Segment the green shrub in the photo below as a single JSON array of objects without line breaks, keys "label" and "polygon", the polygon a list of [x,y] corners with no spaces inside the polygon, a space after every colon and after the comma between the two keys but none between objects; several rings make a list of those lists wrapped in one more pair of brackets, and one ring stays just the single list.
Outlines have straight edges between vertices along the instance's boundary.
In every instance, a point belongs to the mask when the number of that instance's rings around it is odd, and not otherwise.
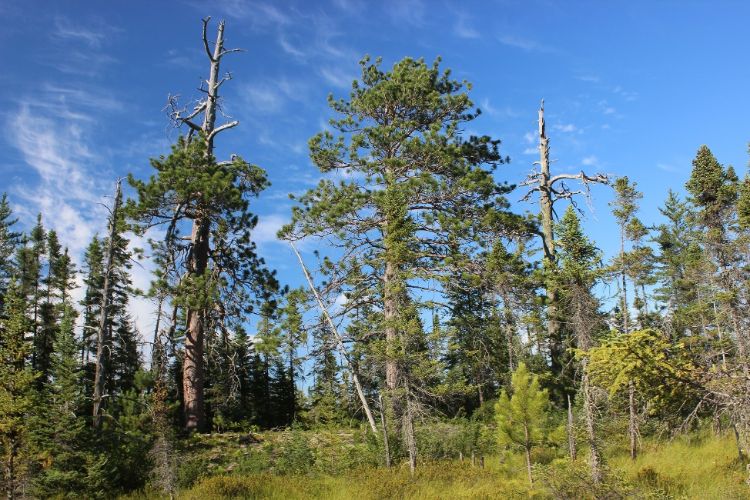
[{"label": "green shrub", "polygon": [[287,435],[280,445],[274,464],[275,473],[284,474],[306,474],[314,467],[315,458],[312,450],[305,435],[302,431],[294,430],[285,433]]}]

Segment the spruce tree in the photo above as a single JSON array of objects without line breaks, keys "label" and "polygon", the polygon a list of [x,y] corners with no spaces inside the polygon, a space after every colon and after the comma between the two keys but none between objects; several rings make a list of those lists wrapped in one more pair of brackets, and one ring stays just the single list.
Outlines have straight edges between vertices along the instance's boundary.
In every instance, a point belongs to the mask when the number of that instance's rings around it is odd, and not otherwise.
[{"label": "spruce tree", "polygon": [[[557,228],[559,250],[558,257],[559,269],[555,275],[556,285],[561,292],[561,301],[567,313],[567,326],[572,331],[575,342],[569,349],[575,348],[586,351],[593,347],[597,338],[605,329],[599,309],[600,305],[593,293],[593,288],[602,275],[601,260],[601,253],[585,235],[575,209],[570,204]],[[602,459],[596,421],[596,404],[587,368],[588,358],[584,354],[580,360],[580,388],[585,416],[587,440],[590,452],[589,464],[593,482],[598,485],[602,480]]]},{"label": "spruce tree", "polygon": [[25,338],[32,326],[27,314],[27,307],[24,294],[20,283],[12,277],[7,288],[5,307],[5,316],[0,319],[0,447],[3,463],[3,485],[8,498],[15,498],[19,491],[20,484],[28,466],[29,458],[29,416],[33,409],[35,400],[34,383],[36,375],[27,360],[32,348],[31,344]]},{"label": "spruce tree", "polygon": [[15,273],[16,263],[14,260],[17,249],[21,241],[21,235],[13,230],[13,226],[17,223],[17,219],[13,218],[13,214],[5,192],[0,199],[0,317],[3,313],[4,298],[11,278]]}]

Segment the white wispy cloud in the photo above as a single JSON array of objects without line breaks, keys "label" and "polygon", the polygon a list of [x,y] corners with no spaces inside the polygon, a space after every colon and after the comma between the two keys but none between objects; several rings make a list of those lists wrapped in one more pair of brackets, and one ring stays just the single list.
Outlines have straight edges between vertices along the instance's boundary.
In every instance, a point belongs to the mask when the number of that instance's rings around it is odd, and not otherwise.
[{"label": "white wispy cloud", "polygon": [[574,124],[570,123],[566,124],[557,124],[553,125],[553,129],[564,133],[571,133],[575,132],[579,130]]},{"label": "white wispy cloud", "polygon": [[616,109],[612,106],[606,100],[603,100],[599,101],[598,106],[601,111],[604,115],[611,115],[616,113]]},{"label": "white wispy cloud", "polygon": [[514,118],[518,117],[520,113],[508,106],[500,107],[493,106],[488,98],[484,98],[480,102],[481,106],[480,108],[482,112],[494,117],[501,117]]},{"label": "white wispy cloud", "polygon": [[498,37],[498,40],[501,44],[526,51],[549,52],[550,48],[534,40],[513,35],[507,34]]},{"label": "white wispy cloud", "polygon": [[585,74],[583,75],[577,76],[576,79],[577,79],[584,82],[593,83],[599,83],[601,79],[600,78],[599,76],[591,74]]},{"label": "white wispy cloud", "polygon": [[456,35],[461,38],[471,39],[475,39],[480,37],[480,33],[474,28],[470,24],[468,17],[465,13],[459,13],[456,18],[456,21],[454,25],[453,30]]},{"label": "white wispy cloud", "polygon": [[425,4],[422,0],[388,0],[386,3],[386,11],[389,15],[393,23],[400,26],[405,26],[420,27],[424,25],[426,21],[427,8]]},{"label": "white wispy cloud", "polygon": [[612,92],[627,101],[636,101],[639,95],[637,92],[624,89],[621,85],[617,85],[612,88]]},{"label": "white wispy cloud", "polygon": [[[220,0],[213,3],[214,8],[218,10],[221,15],[234,19],[240,19],[249,22],[252,29],[266,29],[291,24],[293,20],[292,14],[288,9],[284,9],[280,7],[283,3],[274,4],[248,0]],[[202,2],[192,2],[197,10],[205,10],[205,4]]]},{"label": "white wispy cloud", "polygon": [[54,19],[54,30],[50,33],[54,39],[78,42],[81,42],[93,48],[99,48],[108,38],[121,30],[100,21],[91,21],[86,26],[76,23],[65,17],[59,16]]},{"label": "white wispy cloud", "polygon": [[598,166],[599,162],[598,158],[594,155],[590,155],[583,158],[581,162],[583,166]]},{"label": "white wispy cloud", "polygon": [[251,84],[244,87],[241,94],[247,103],[251,112],[269,114],[278,112],[284,107],[285,98],[282,93],[271,87],[266,85]]}]

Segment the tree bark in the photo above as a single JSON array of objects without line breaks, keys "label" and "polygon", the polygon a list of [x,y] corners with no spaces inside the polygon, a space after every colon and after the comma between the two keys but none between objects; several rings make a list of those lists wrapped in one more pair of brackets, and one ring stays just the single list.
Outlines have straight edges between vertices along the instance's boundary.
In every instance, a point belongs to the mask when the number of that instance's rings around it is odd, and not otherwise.
[{"label": "tree bark", "polygon": [[[185,352],[183,371],[183,395],[185,426],[187,431],[203,431],[205,424],[204,391],[204,346],[206,309],[189,308],[187,313],[188,321],[184,348]],[[219,78],[221,58],[230,51],[224,50],[224,21],[219,22],[213,52],[209,51],[209,45],[206,36],[206,29],[210,18],[203,19],[203,41],[210,64],[209,77],[205,91],[206,99],[201,105],[203,112],[203,124],[199,127],[188,119],[178,118],[193,130],[200,129],[204,136],[207,148],[206,155],[213,156],[213,142],[217,133],[237,125],[236,120],[215,128],[219,88],[223,81]],[[191,236],[191,249],[188,261],[188,276],[193,279],[204,280],[208,265],[210,242],[210,214],[199,210],[193,221]]]},{"label": "tree bark", "polygon": [[114,262],[114,241],[117,235],[117,222],[122,199],[121,182],[118,178],[113,208],[110,215],[109,226],[109,238],[106,256],[99,325],[97,333],[97,346],[93,401],[93,426],[97,428],[101,425],[102,401],[104,396],[105,368],[105,350],[109,341],[108,316],[110,289],[110,283]]},{"label": "tree bark", "polygon": [[[540,211],[542,230],[542,240],[545,264],[550,271],[556,267],[556,251],[554,237],[553,207],[554,201],[551,180],[549,139],[546,134],[546,125],[544,115],[544,101],[542,101],[538,114],[538,129],[540,158],[539,162],[540,168],[540,175],[538,183]],[[545,285],[545,292],[547,300],[547,334],[549,345],[551,369],[557,375],[563,372],[563,358],[565,350],[560,333],[560,324],[558,316],[559,302],[558,292],[548,279]]]},{"label": "tree bark", "polygon": [[584,399],[584,408],[586,421],[587,437],[588,444],[590,448],[590,468],[592,480],[595,484],[600,484],[602,480],[602,460],[596,437],[595,422],[595,407],[588,374],[587,371],[587,359],[582,360],[582,369],[583,373],[582,380],[582,388]]},{"label": "tree bark", "polygon": [[385,416],[385,412],[383,404],[383,400],[382,395],[379,395],[380,416],[383,435],[384,450],[386,467],[391,468],[391,459],[389,442],[388,437],[387,426]]},{"label": "tree bark", "polygon": [[533,485],[532,469],[531,460],[531,445],[529,441],[529,435],[528,426],[524,423],[525,443],[525,455],[527,470],[528,477],[530,485]]},{"label": "tree bark", "polygon": [[574,462],[577,458],[577,450],[575,437],[574,430],[574,418],[572,404],[571,399],[569,393],[567,396],[567,430],[569,450],[569,456]]},{"label": "tree bark", "polygon": [[398,366],[395,354],[396,347],[395,346],[398,336],[396,325],[398,318],[398,298],[393,289],[395,285],[397,271],[395,265],[390,262],[386,262],[384,275],[383,279],[384,283],[384,307],[383,312],[384,316],[386,347],[385,371],[386,387],[389,393],[389,402],[394,417],[398,418],[394,403],[395,391],[398,385]]},{"label": "tree bark", "polygon": [[633,381],[631,380],[628,385],[629,397],[629,424],[628,429],[630,445],[630,455],[632,460],[636,460],[637,452],[638,428],[635,399],[635,387]]}]

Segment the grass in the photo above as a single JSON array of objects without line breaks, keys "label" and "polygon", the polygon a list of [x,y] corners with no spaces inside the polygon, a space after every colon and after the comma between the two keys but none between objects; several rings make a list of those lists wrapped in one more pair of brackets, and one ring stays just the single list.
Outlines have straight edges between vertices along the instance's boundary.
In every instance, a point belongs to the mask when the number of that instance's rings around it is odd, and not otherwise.
[{"label": "grass", "polygon": [[183,445],[181,452],[183,477],[177,499],[257,498],[286,500],[314,498],[327,499],[483,499],[544,498],[750,499],[750,488],[745,482],[748,473],[738,459],[733,438],[696,435],[682,437],[671,441],[645,440],[639,457],[634,461],[630,459],[625,446],[613,439],[606,451],[607,479],[601,487],[592,486],[586,465],[586,450],[582,449],[575,464],[544,450],[535,452],[534,487],[529,487],[522,455],[487,456],[484,468],[467,460],[448,459],[421,464],[415,476],[411,476],[406,465],[388,469],[375,465],[380,461],[379,448],[357,432],[332,430],[320,432],[277,432],[258,435],[258,442],[244,443],[239,435],[228,434],[197,437]]},{"label": "grass", "polygon": [[645,489],[663,492],[666,498],[713,499],[750,499],[750,487],[745,482],[748,477],[744,464],[740,463],[734,439],[728,435],[722,438],[695,436],[684,436],[666,444],[652,441],[646,442],[640,455],[634,462],[625,454],[610,458],[611,467],[621,470],[634,483]]}]

